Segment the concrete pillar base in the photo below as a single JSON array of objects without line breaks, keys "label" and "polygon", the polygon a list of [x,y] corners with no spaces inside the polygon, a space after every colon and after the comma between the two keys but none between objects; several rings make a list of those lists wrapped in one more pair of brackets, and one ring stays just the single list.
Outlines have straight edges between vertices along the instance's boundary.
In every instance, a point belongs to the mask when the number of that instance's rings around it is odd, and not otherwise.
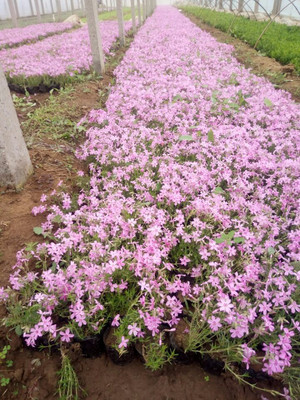
[{"label": "concrete pillar base", "polygon": [[21,188],[33,170],[28,151],[25,143],[11,96],[4,73],[0,65],[0,186],[17,188]]}]

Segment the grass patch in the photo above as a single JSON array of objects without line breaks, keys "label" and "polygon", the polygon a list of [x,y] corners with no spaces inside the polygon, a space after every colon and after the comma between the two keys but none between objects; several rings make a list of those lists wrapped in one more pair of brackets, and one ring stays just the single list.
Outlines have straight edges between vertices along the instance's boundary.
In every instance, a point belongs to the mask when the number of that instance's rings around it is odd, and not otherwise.
[{"label": "grass patch", "polygon": [[[24,132],[26,141],[29,147],[31,146],[36,136],[44,135],[49,136],[56,140],[58,139],[73,140],[78,131],[76,123],[78,116],[78,108],[75,102],[72,102],[72,98],[76,89],[69,84],[68,86],[59,90],[52,90],[48,99],[43,105],[28,113],[26,121],[21,125]],[[33,131],[35,135],[31,135]]]},{"label": "grass patch", "polygon": [[[117,19],[117,14],[116,10],[114,10],[110,11],[104,12],[98,15],[99,20],[102,21],[112,20]],[[127,7],[124,7],[123,10],[123,15],[124,21],[127,21],[131,19],[131,8]],[[80,19],[82,20],[81,21],[85,23],[87,20],[85,17]],[[136,11],[136,15],[138,15],[137,12],[137,8]]]}]

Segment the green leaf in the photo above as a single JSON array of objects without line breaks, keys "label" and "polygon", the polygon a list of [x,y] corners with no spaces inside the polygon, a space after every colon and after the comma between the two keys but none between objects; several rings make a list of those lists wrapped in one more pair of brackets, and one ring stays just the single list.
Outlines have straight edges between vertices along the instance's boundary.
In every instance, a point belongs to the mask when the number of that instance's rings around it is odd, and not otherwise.
[{"label": "green leaf", "polygon": [[275,249],[273,247],[269,247],[268,249],[268,253],[271,255],[273,255],[275,253]]},{"label": "green leaf", "polygon": [[225,193],[223,189],[220,187],[216,187],[214,191],[215,194],[221,194]]},{"label": "green leaf", "polygon": [[223,243],[226,239],[225,238],[221,236],[221,237],[215,239],[215,242],[221,244],[219,243]]},{"label": "green leaf", "polygon": [[270,108],[273,107],[273,103],[267,98],[264,98],[264,104],[268,107]]},{"label": "green leaf", "polygon": [[235,237],[234,240],[234,242],[238,244],[243,243],[245,242],[245,238],[241,237]]},{"label": "green leaf", "polygon": [[179,137],[179,140],[182,141],[192,141],[195,139],[190,135],[183,135]]},{"label": "green leaf", "polygon": [[42,228],[40,227],[34,227],[33,230],[36,235],[43,235],[44,232]]},{"label": "green leaf", "polygon": [[228,104],[230,108],[234,109],[234,110],[238,111],[240,107],[239,106],[237,103],[231,102],[233,103],[230,103]]},{"label": "green leaf", "polygon": [[227,235],[227,240],[229,240],[233,239],[235,232],[233,229],[232,231],[230,231]]},{"label": "green leaf", "polygon": [[60,215],[57,215],[53,218],[52,222],[57,223],[61,223],[62,221],[62,219]]},{"label": "green leaf", "polygon": [[181,101],[184,99],[180,96],[182,95],[177,94],[179,95],[177,95],[173,98],[172,103],[174,103],[178,101],[178,100]]},{"label": "green leaf", "polygon": [[18,325],[17,327],[16,325],[15,332],[18,336],[21,336],[23,332],[22,328]]},{"label": "green leaf", "polygon": [[214,143],[214,135],[212,130],[210,129],[208,132],[208,141],[212,143]]}]

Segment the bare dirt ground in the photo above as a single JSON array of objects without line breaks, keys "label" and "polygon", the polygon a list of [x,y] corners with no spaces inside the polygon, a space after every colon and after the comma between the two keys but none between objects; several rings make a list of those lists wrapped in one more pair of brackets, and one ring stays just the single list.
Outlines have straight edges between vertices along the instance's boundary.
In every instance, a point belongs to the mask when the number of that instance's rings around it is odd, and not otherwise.
[{"label": "bare dirt ground", "polygon": [[[261,399],[261,393],[241,385],[226,373],[218,377],[205,372],[197,361],[187,365],[168,365],[160,371],[154,373],[146,369],[138,359],[134,360],[125,366],[116,365],[111,362],[106,355],[93,359],[87,359],[76,353],[73,358],[73,365],[78,375],[80,384],[87,391],[87,400],[139,400],[143,399],[164,400],[255,400]],[[74,157],[74,150],[84,138],[83,134],[75,140],[56,140],[48,134],[35,136],[35,126],[29,126],[24,133],[35,137],[30,147],[30,154],[34,167],[34,173],[20,192],[0,189],[0,287],[7,284],[11,268],[15,261],[15,255],[26,243],[39,240],[33,232],[33,228],[40,225],[45,220],[43,216],[34,217],[31,213],[32,208],[38,204],[42,193],[49,194],[62,178],[72,191],[76,170],[86,168]],[[32,351],[22,346],[21,339],[1,326],[0,331],[0,350],[6,344],[11,344],[11,349],[7,358],[13,360],[14,364],[10,372],[5,371],[3,375],[12,379],[6,388],[0,388],[0,398],[8,400],[14,399],[23,400],[51,400],[56,398],[57,372],[60,368],[60,355],[56,353],[50,355],[47,351]],[[300,101],[300,79],[290,72],[284,72],[283,67],[273,60],[261,56],[242,42],[206,25],[196,22],[203,29],[207,30],[221,41],[233,44],[236,49],[236,55],[240,61],[251,67],[255,73],[262,74],[271,79],[281,77],[284,81],[277,83],[279,87],[290,91],[295,101]],[[101,107],[108,93],[108,88],[112,81],[114,67],[121,59],[123,53],[119,51],[101,80],[85,82],[75,85],[64,106],[76,109],[76,113],[71,116],[76,123],[91,109]],[[39,107],[43,107],[49,99],[49,94],[38,94],[33,98]],[[27,112],[18,110],[20,121],[27,122]],[[267,388],[273,388],[274,383],[267,383]],[[6,314],[2,306],[1,317]]]}]

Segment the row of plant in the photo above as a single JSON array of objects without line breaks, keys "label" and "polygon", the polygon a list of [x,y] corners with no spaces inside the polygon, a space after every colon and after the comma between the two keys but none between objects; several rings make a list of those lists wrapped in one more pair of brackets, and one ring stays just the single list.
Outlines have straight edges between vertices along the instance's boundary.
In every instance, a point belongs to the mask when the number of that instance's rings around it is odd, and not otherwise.
[{"label": "row of plant", "polygon": [[48,36],[59,33],[69,30],[73,28],[73,23],[41,23],[43,24],[30,25],[26,27],[20,28],[13,28],[0,30],[0,49],[7,47],[7,48],[12,47],[19,46],[29,42],[40,40]]},{"label": "row of plant", "polygon": [[[74,31],[52,36],[41,41],[16,48],[10,49],[2,49],[0,52],[0,62],[5,72],[9,84],[18,87],[37,88],[42,85],[48,88],[60,86],[70,81],[80,74],[89,73],[92,63],[92,57],[88,30],[87,25]],[[112,45],[116,40],[118,36],[118,26],[117,21],[101,21],[98,26],[101,31],[103,50],[106,55],[109,55]],[[131,21],[125,22],[125,30],[129,31],[131,27]]]},{"label": "row of plant", "polygon": [[[284,65],[289,64],[293,64],[298,74],[300,74],[300,26],[289,26],[282,24],[272,22],[259,41],[256,47],[258,50],[275,59]],[[267,21],[254,21],[242,16],[237,16],[230,14],[193,6],[185,6],[181,8],[189,15],[192,15],[213,26],[225,32],[229,32],[233,36],[238,38],[244,41],[253,47],[256,45],[257,41],[269,22]]]},{"label": "row of plant", "polygon": [[[285,388],[281,396],[295,399],[300,395],[299,372],[299,214],[294,200],[299,197],[299,135],[300,109],[285,92],[277,91],[265,80],[252,75],[232,57],[233,47],[218,42],[173,8],[165,7],[156,10],[139,31],[116,72],[117,84],[112,89],[104,110],[93,110],[80,124],[88,127],[86,143],[78,150],[78,158],[88,161],[89,173],[78,172],[80,190],[75,195],[64,191],[62,185],[49,196],[42,196],[41,205],[33,209],[34,214],[47,213],[47,221],[34,231],[45,240],[31,244],[18,253],[8,288],[1,288],[1,297],[6,303],[8,315],[4,323],[24,337],[28,346],[38,346],[42,339],[62,346],[64,364],[70,368],[65,349],[71,342],[102,334],[109,325],[109,345],[122,357],[134,346],[139,349],[148,366],[156,370],[177,353],[197,353],[203,358],[212,357],[225,369],[246,382],[253,367],[267,374],[284,380],[290,391]],[[182,334],[183,340],[178,340],[178,328]]]}]

